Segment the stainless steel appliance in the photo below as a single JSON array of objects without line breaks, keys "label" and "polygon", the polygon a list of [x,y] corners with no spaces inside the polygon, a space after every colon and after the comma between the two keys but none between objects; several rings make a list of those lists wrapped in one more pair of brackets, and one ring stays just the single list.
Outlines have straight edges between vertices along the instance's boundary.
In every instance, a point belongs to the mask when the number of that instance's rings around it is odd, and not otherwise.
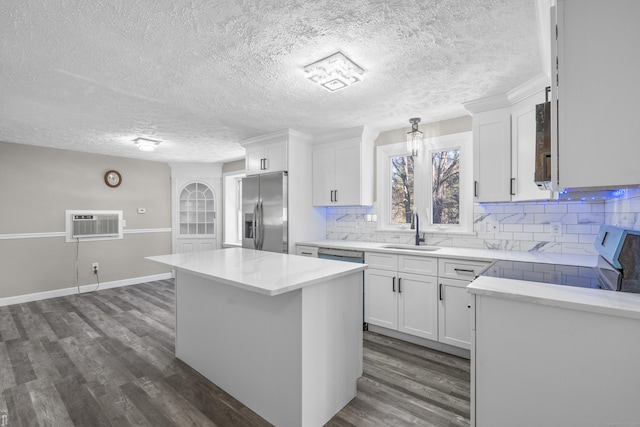
[{"label": "stainless steel appliance", "polygon": [[360,263],[364,263],[364,252],[360,251],[352,250],[345,250],[329,248],[318,248],[318,258],[327,259],[337,260],[349,262]]},{"label": "stainless steel appliance", "polygon": [[288,178],[287,172],[279,172],[246,177],[242,181],[242,208],[243,226],[242,247],[247,248],[282,253],[288,253],[288,200],[287,196]]},{"label": "stainless steel appliance", "polygon": [[597,267],[579,267],[575,266],[513,261],[495,261],[478,275],[548,283],[567,286],[584,287],[635,293],[640,293],[640,231],[624,229],[602,224],[594,245],[599,253]]},{"label": "stainless steel appliance", "polygon": [[[349,262],[360,263],[364,264],[364,253],[363,251],[326,248],[318,248],[318,258]],[[365,313],[364,312],[364,300],[365,296],[364,287],[364,271],[362,274],[363,281],[362,288],[362,300],[363,302],[362,311],[363,332],[368,330],[368,324],[364,320]]]}]

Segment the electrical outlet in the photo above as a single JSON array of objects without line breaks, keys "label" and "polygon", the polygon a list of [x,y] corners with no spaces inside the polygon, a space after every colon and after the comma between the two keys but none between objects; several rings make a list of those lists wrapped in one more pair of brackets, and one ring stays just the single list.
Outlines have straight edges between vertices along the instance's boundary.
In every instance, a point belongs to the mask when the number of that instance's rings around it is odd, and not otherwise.
[{"label": "electrical outlet", "polygon": [[550,225],[550,235],[553,236],[562,236],[562,223],[560,222],[551,222]]},{"label": "electrical outlet", "polygon": [[92,264],[92,270],[93,274],[97,274],[99,269],[99,263],[95,262],[93,263]]}]

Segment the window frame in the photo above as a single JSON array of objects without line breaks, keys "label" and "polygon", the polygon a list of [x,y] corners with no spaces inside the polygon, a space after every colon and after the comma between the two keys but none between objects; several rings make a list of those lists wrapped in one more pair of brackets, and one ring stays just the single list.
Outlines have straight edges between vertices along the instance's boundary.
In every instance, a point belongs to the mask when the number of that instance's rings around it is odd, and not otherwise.
[{"label": "window frame", "polygon": [[[473,150],[472,131],[458,133],[428,138],[424,140],[414,161],[414,206],[420,217],[420,231],[431,233],[450,233],[473,234]],[[432,223],[431,196],[432,187],[431,166],[431,152],[460,149],[460,224],[451,224],[441,225]],[[406,142],[385,145],[377,147],[377,197],[378,231],[411,231],[409,224],[391,224],[390,210],[391,206],[391,157],[407,155]]]},{"label": "window frame", "polygon": [[[229,172],[223,174],[223,194],[224,198],[223,209],[224,213],[223,220],[223,246],[242,246],[241,225],[241,218],[238,218],[238,213],[242,211],[241,189],[238,192],[238,184],[241,188],[242,179],[247,176],[244,170]],[[239,232],[239,236],[235,235]]]}]

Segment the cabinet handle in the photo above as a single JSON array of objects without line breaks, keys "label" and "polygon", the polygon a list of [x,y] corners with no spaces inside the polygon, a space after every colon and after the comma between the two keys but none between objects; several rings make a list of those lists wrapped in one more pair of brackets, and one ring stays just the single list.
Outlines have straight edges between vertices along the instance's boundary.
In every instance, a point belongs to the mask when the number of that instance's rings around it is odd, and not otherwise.
[{"label": "cabinet handle", "polygon": [[332,189],[330,192],[330,201],[333,202],[334,202],[334,192]]},{"label": "cabinet handle", "polygon": [[454,268],[454,271],[457,273],[463,273],[475,275],[475,271],[472,269],[466,269]]},{"label": "cabinet handle", "polygon": [[439,285],[439,292],[438,290],[439,297],[438,297],[441,302],[443,298],[443,285],[441,282]]},{"label": "cabinet handle", "polygon": [[395,286],[396,284],[396,277],[393,277],[392,282],[392,290],[395,294],[396,290]]},{"label": "cabinet handle", "polygon": [[515,184],[514,186],[516,178],[511,178],[510,181],[510,195],[515,195],[515,190],[514,192]]},{"label": "cabinet handle", "polygon": [[310,252],[303,252],[305,251],[301,252],[302,255],[311,256],[314,254]]},{"label": "cabinet handle", "polygon": [[403,279],[399,278],[398,279],[398,293],[402,293],[401,286],[401,280]]},{"label": "cabinet handle", "polygon": [[474,181],[474,197],[478,197],[478,181]]},{"label": "cabinet handle", "polygon": [[338,195],[338,190],[334,190],[335,194],[335,200],[333,201],[337,202],[338,200],[337,193]]},{"label": "cabinet handle", "polygon": [[262,157],[260,160],[260,170],[264,170],[264,160]]}]

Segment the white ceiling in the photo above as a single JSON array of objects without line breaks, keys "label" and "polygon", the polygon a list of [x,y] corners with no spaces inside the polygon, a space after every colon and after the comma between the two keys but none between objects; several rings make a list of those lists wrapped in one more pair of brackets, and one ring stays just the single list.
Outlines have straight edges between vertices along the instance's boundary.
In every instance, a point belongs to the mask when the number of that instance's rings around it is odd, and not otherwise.
[{"label": "white ceiling", "polygon": [[[420,116],[423,123],[465,115],[460,103],[502,93],[542,73],[535,0],[100,0],[3,0],[0,4],[0,141],[29,144],[159,161],[225,162],[245,156],[237,141],[287,128],[315,134],[367,124],[382,131],[410,126],[407,119]],[[362,83],[331,94],[305,79],[302,67],[340,50],[367,71]],[[140,136],[164,141],[153,154],[137,150],[130,140]]]}]

